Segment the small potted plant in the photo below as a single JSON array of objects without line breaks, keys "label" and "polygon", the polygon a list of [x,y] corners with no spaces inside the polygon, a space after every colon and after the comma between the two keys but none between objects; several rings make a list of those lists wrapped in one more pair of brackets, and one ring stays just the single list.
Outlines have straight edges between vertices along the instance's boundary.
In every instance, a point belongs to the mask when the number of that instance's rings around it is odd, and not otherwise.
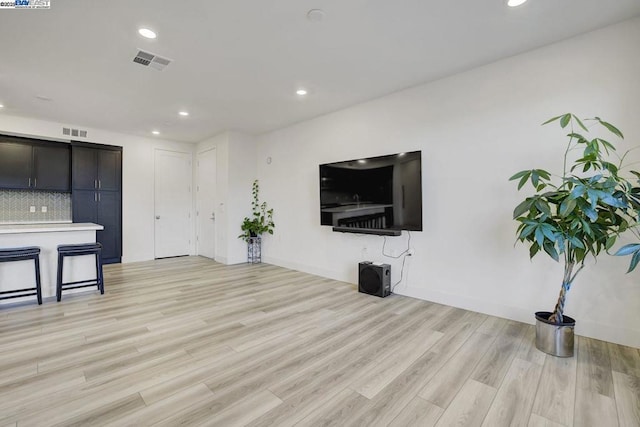
[{"label": "small potted plant", "polygon": [[273,209],[268,209],[266,202],[259,203],[259,181],[255,180],[252,186],[252,213],[251,217],[245,217],[241,225],[242,234],[237,237],[246,241],[248,245],[248,262],[255,263],[261,262],[261,234],[266,233],[272,234],[275,226],[273,219]]},{"label": "small potted plant", "polygon": [[[509,179],[518,181],[518,191],[529,182],[535,191],[514,209],[513,217],[519,224],[517,231],[517,240],[528,246],[531,258],[543,252],[558,262],[562,259],[565,268],[559,296],[553,312],[536,312],[536,345],[538,349],[555,356],[568,357],[573,355],[573,329],[576,321],[563,313],[567,294],[589,255],[595,258],[603,251],[609,252],[620,235],[631,232],[640,240],[639,226],[640,198],[640,173],[632,171],[625,172],[624,160],[628,153],[618,157],[613,143],[599,137],[587,138],[589,131],[585,123],[592,123],[621,140],[624,136],[615,126],[597,117],[582,121],[571,113],[552,118],[543,124],[558,122],[562,129],[569,128],[568,143],[565,151],[562,176],[555,176],[542,169],[523,170]],[[632,255],[628,272],[633,271],[640,261],[640,244],[627,244],[613,255]],[[575,150],[582,150],[570,166],[568,156]]]}]

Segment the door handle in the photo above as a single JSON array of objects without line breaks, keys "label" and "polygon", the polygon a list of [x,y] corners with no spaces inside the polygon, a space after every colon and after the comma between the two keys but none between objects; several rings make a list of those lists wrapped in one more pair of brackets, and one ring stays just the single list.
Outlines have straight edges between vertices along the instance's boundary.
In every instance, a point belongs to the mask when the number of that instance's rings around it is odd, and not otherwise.
[{"label": "door handle", "polygon": [[159,214],[158,216],[157,214],[155,217],[156,220],[159,220],[160,218]]},{"label": "door handle", "polygon": [[215,220],[215,213],[212,213],[212,215],[210,219],[213,220]]}]

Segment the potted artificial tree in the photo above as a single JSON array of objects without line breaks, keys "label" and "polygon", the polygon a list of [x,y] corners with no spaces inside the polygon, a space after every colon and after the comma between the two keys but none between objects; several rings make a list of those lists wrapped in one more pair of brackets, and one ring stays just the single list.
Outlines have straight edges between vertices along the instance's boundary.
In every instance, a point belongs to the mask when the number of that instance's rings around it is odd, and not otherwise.
[{"label": "potted artificial tree", "polygon": [[247,261],[251,263],[257,263],[261,262],[261,234],[266,233],[273,234],[273,230],[275,226],[273,219],[273,209],[268,209],[267,202],[259,203],[259,184],[258,180],[254,180],[252,187],[252,217],[245,217],[241,226],[242,233],[237,237],[246,241],[248,246],[247,256]]},{"label": "potted artificial tree", "polygon": [[[553,312],[536,312],[536,348],[555,356],[568,357],[573,355],[573,329],[576,321],[563,313],[567,294],[589,255],[595,258],[603,251],[608,252],[621,234],[632,233],[640,240],[639,226],[640,198],[640,174],[635,171],[625,171],[624,161],[628,151],[623,156],[618,156],[612,143],[600,137],[587,138],[589,131],[584,122],[591,123],[621,140],[624,135],[614,126],[598,118],[582,121],[571,113],[552,118],[543,124],[558,122],[563,129],[569,127],[568,143],[565,149],[562,176],[553,176],[544,169],[524,170],[512,176],[509,180],[518,180],[518,191],[529,182],[535,191],[515,208],[513,216],[518,223],[517,240],[528,246],[531,258],[542,252],[559,262],[562,258],[565,267],[559,296]],[[627,244],[613,255],[632,255],[628,272],[633,271],[640,261],[640,244]],[[578,158],[569,165],[569,155],[578,150]]]}]

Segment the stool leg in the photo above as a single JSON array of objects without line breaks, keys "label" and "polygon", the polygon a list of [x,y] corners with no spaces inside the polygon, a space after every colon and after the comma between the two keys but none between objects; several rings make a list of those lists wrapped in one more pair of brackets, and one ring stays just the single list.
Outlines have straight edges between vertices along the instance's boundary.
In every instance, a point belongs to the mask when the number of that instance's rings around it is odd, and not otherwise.
[{"label": "stool leg", "polygon": [[62,288],[63,268],[63,261],[64,257],[60,252],[58,255],[57,276],[56,296],[58,302],[61,301]]},{"label": "stool leg", "polygon": [[35,267],[36,288],[38,305],[39,304],[40,306],[42,303],[41,283],[40,270],[39,255],[36,255],[34,259]]},{"label": "stool leg", "polygon": [[100,291],[101,294],[104,294],[104,286],[103,271],[102,266],[101,251],[96,252],[96,265],[98,280],[98,287]]}]

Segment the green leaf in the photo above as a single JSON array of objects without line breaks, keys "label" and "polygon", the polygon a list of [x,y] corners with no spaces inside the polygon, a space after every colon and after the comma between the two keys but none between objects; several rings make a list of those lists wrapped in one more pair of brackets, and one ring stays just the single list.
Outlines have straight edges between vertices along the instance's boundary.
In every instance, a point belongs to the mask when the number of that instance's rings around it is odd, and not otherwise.
[{"label": "green leaf", "polygon": [[514,210],[513,217],[515,219],[519,217],[530,209],[533,204],[535,200],[536,199],[528,198],[517,206]]},{"label": "green leaf", "polygon": [[610,153],[610,149],[612,151],[616,151],[614,145],[605,140],[598,138],[597,140],[605,149],[608,155]]},{"label": "green leaf", "polygon": [[550,180],[551,176],[550,173],[545,170],[541,169],[536,169],[536,170],[540,177],[546,179],[546,180]]},{"label": "green leaf", "polygon": [[582,213],[583,211],[591,221],[592,222],[596,222],[598,219],[598,212],[590,206],[588,205],[587,205],[582,208]]},{"label": "green leaf", "polygon": [[518,238],[523,240],[531,234],[536,228],[536,226],[534,225],[526,225],[522,230]]},{"label": "green leaf", "polygon": [[528,175],[532,172],[529,170],[523,170],[510,177],[509,180],[510,181],[521,178],[522,177],[526,175]]},{"label": "green leaf", "polygon": [[518,185],[517,189],[520,190],[526,183],[529,177],[529,175],[526,175],[522,177]]},{"label": "green leaf", "polygon": [[566,198],[561,204],[559,211],[560,216],[565,217],[566,217],[574,210],[576,206],[576,202],[575,199]]},{"label": "green leaf", "polygon": [[569,239],[570,244],[574,247],[577,248],[583,249],[584,251],[585,247],[584,244],[577,238],[573,236],[572,235]]},{"label": "green leaf", "polygon": [[550,208],[547,202],[543,201],[545,200],[538,199],[535,203],[536,208],[541,212],[547,216],[550,217],[552,216]]},{"label": "green leaf", "polygon": [[538,170],[533,170],[531,174],[531,181],[534,187],[538,187],[537,186],[539,182],[539,175],[537,171]]},{"label": "green leaf", "polygon": [[617,199],[611,195],[609,194],[604,194],[600,199],[603,203],[607,204],[607,205],[619,208],[623,208],[623,209],[627,207],[627,204]]},{"label": "green leaf", "polygon": [[583,143],[588,142],[587,138],[581,134],[572,132],[566,135],[570,138],[576,139],[578,140],[577,143]]},{"label": "green leaf", "polygon": [[595,190],[589,189],[588,188],[587,193],[591,206],[591,208],[595,210],[599,197],[599,193]]},{"label": "green leaf", "polygon": [[545,125],[557,120],[561,118],[566,115],[561,115],[552,118],[548,120],[541,124],[544,125]]},{"label": "green leaf", "polygon": [[635,253],[631,260],[629,268],[627,272],[628,273],[633,271],[636,267],[640,261],[640,251]]},{"label": "green leaf", "polygon": [[559,256],[557,252],[553,243],[546,241],[543,247],[546,253],[550,255],[555,261],[559,261]]},{"label": "green leaf", "polygon": [[618,250],[614,255],[615,256],[625,256],[640,251],[640,244],[627,244]]},{"label": "green leaf", "polygon": [[529,255],[531,259],[532,258],[539,252],[540,248],[538,244],[534,242],[531,246],[529,251]]},{"label": "green leaf", "polygon": [[571,192],[569,197],[572,199],[575,199],[580,197],[584,195],[586,191],[586,187],[584,185],[580,184],[575,186]]},{"label": "green leaf", "polygon": [[607,251],[611,249],[615,243],[617,239],[617,236],[615,235],[611,235],[613,236],[609,236],[606,241],[605,248]]},{"label": "green leaf", "polygon": [[606,128],[611,132],[617,136],[622,139],[624,139],[624,137],[621,131],[611,124],[602,120],[598,119],[599,122]]},{"label": "green leaf", "polygon": [[551,242],[555,242],[556,239],[554,227],[549,224],[541,224],[540,227],[545,237],[551,241]]},{"label": "green leaf", "polygon": [[580,119],[576,116],[572,114],[573,119],[575,120],[582,129],[588,132],[588,130]]},{"label": "green leaf", "polygon": [[604,168],[612,173],[613,175],[617,175],[618,173],[618,167],[612,163],[604,161],[603,160],[602,164]]},{"label": "green leaf", "polygon": [[566,114],[562,116],[561,115],[560,124],[563,129],[564,128],[568,125],[571,119],[571,114]]},{"label": "green leaf", "polygon": [[538,246],[542,247],[544,243],[544,234],[541,228],[537,227],[535,231],[535,236],[536,242],[538,245]]}]

